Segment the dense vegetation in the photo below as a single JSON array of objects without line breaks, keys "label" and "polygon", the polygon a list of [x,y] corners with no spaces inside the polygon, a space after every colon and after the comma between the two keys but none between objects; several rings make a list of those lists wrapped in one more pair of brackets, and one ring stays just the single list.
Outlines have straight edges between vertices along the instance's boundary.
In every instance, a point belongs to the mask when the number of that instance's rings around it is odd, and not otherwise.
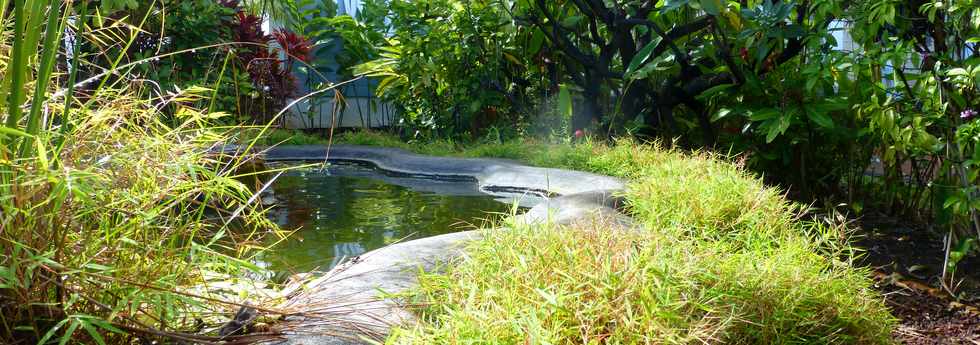
[{"label": "dense vegetation", "polygon": [[[237,304],[270,298],[261,287],[263,270],[248,259],[256,253],[255,239],[278,231],[253,201],[253,189],[242,183],[250,174],[247,159],[217,156],[210,149],[223,141],[228,129],[218,126],[223,115],[207,111],[214,92],[202,88],[172,89],[162,96],[120,67],[131,66],[114,48],[82,53],[80,46],[104,45],[117,48],[135,42],[141,30],[119,19],[100,17],[94,8],[56,1],[0,2],[2,92],[0,138],[0,312],[0,344],[89,343],[97,344],[168,340],[215,342],[218,336],[178,333],[222,322],[221,315],[238,308]],[[94,61],[114,61],[105,72],[94,73],[95,65],[89,65],[82,79],[83,64]],[[77,45],[62,45],[65,32]],[[73,52],[66,62],[64,49]]]},{"label": "dense vegetation", "polygon": [[[643,229],[624,228],[607,219],[586,220],[570,225],[512,223],[506,231],[488,231],[486,238],[471,245],[459,266],[451,265],[446,273],[422,275],[420,291],[411,295],[422,307],[424,323],[416,329],[401,330],[389,343],[470,343],[491,339],[500,343],[536,342],[558,344],[585,343],[645,344],[734,343],[772,344],[795,343],[889,343],[892,319],[872,287],[866,271],[850,268],[851,254],[844,225],[824,220],[805,224],[798,222],[798,206],[787,202],[778,190],[768,188],[736,166],[708,154],[691,155],[621,140],[613,146],[585,143],[560,151],[546,149],[550,160],[536,163],[577,168],[626,178],[631,181],[625,195],[630,213]],[[496,156],[500,154],[477,150],[467,154]],[[515,153],[529,150],[513,147],[509,151]]]},{"label": "dense vegetation", "polygon": [[653,138],[688,149],[707,148],[744,155],[749,168],[764,174],[770,182],[781,184],[800,200],[848,204],[856,215],[868,209],[923,222],[949,239],[943,282],[952,283],[958,259],[977,253],[976,240],[980,233],[976,215],[977,141],[976,79],[980,57],[974,43],[980,40],[980,10],[974,1],[740,1],[718,0],[626,1],[474,1],[432,0],[409,6],[390,0],[388,31],[393,33],[377,59],[355,67],[354,71],[382,78],[380,92],[404,106],[405,115],[418,134],[465,139],[469,136],[512,137],[533,134],[542,122],[566,139],[574,132],[604,138],[622,136]]},{"label": "dense vegetation", "polygon": [[630,210],[645,232],[605,232],[609,224],[544,225],[495,233],[470,248],[471,258],[443,275],[424,274],[419,292],[426,324],[400,332],[393,342],[434,342],[497,339],[506,343],[527,332],[552,342],[883,343],[893,323],[870,288],[865,270],[852,268],[843,226],[813,216],[780,195],[858,216],[874,211],[917,223],[944,238],[944,262],[938,283],[955,295],[960,261],[979,253],[980,108],[980,4],[976,1],[900,0],[365,0],[357,16],[339,15],[333,1],[288,0],[0,0],[0,248],[0,343],[122,343],[156,337],[205,342],[224,341],[203,329],[252,296],[234,284],[265,274],[250,261],[260,237],[279,234],[255,203],[254,175],[246,158],[215,155],[214,149],[229,141],[253,143],[323,143],[333,138],[266,130],[277,123],[291,100],[308,96],[316,102],[344,101],[334,86],[360,76],[378,82],[374,92],[397,107],[404,120],[389,129],[397,136],[362,133],[343,136],[342,142],[402,147],[431,154],[514,158],[538,165],[585,170],[628,178]]}]

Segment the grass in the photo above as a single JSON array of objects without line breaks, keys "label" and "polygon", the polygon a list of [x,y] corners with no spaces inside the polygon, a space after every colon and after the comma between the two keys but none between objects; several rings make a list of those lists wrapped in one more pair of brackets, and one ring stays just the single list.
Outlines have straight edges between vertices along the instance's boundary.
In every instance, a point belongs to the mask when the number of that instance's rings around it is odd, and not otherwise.
[{"label": "grass", "polygon": [[890,316],[864,282],[867,278],[859,271],[836,267],[810,251],[814,249],[798,242],[767,253],[730,251],[726,245],[676,236],[671,232],[632,232],[614,231],[602,221],[566,227],[547,225],[488,232],[488,237],[468,248],[466,259],[458,266],[450,267],[446,274],[424,274],[414,300],[425,307],[421,312],[424,322],[419,328],[398,330],[389,343],[438,344],[480,343],[489,344],[537,343],[542,344],[683,344],[884,343],[888,342]]},{"label": "grass", "polygon": [[[257,238],[278,228],[264,217],[261,208],[248,203],[253,192],[235,179],[238,163],[217,160],[206,153],[209,144],[220,140],[222,134],[206,129],[190,118],[176,128],[158,122],[159,115],[148,102],[119,94],[84,113],[77,113],[73,131],[64,137],[61,150],[46,149],[48,164],[39,159],[21,159],[2,165],[15,176],[5,187],[14,192],[0,199],[0,245],[5,253],[0,259],[0,298],[3,302],[0,336],[6,343],[37,342],[43,338],[87,339],[92,344],[123,336],[122,329],[184,331],[195,325],[195,318],[209,319],[236,308],[230,305],[214,304],[179,294],[195,287],[263,272],[247,260],[258,248],[251,245]],[[230,296],[206,292],[205,297],[246,302],[253,293],[243,289]],[[235,221],[231,221],[232,211],[242,209]],[[46,138],[52,133],[41,132],[37,138]]]},{"label": "grass", "polygon": [[[220,159],[208,153],[209,147],[225,140],[224,133],[213,130],[213,116],[191,106],[208,95],[177,92],[158,102],[173,102],[177,112],[164,115],[161,104],[149,101],[140,88],[125,84],[114,88],[104,80],[101,86],[87,90],[85,100],[75,99],[70,91],[62,98],[48,98],[63,86],[63,75],[53,72],[60,39],[73,5],[69,2],[43,1],[0,1],[0,63],[2,67],[0,114],[0,256],[0,344],[86,343],[91,344],[156,342],[165,338],[214,344],[219,337],[189,332],[215,322],[238,307],[221,301],[248,302],[260,291],[247,284],[248,278],[264,272],[249,261],[259,237],[277,229],[251,201],[254,193],[239,181],[245,159]],[[127,46],[139,30],[128,25],[132,34],[118,42],[105,36],[107,45]],[[248,288],[222,289],[200,288],[236,280]],[[92,33],[75,28],[80,36]],[[74,66],[67,79],[75,80]]]},{"label": "grass", "polygon": [[470,245],[464,258],[441,273],[425,273],[420,276],[420,287],[405,296],[416,304],[423,322],[414,328],[396,330],[388,342],[394,344],[651,344],[878,344],[889,343],[895,321],[885,307],[866,270],[851,266],[855,250],[848,245],[845,226],[821,221],[801,221],[802,207],[785,199],[779,190],[767,186],[727,158],[707,153],[686,153],[625,140],[610,145],[589,141],[571,145],[526,141],[462,145],[451,143],[406,143],[374,131],[341,135],[336,142],[400,147],[418,153],[468,157],[492,157],[516,159],[534,165],[577,169],[621,177],[630,181],[625,195],[630,213],[644,230],[625,231],[598,220],[567,226],[510,224],[508,231],[487,231],[486,238]]}]

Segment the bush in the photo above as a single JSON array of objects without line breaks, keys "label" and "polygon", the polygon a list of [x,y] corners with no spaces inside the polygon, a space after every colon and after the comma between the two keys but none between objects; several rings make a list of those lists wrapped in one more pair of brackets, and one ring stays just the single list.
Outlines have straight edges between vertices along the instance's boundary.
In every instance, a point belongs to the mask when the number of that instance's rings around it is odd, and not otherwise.
[{"label": "bush", "polygon": [[[261,291],[255,285],[245,289],[229,282],[248,282],[263,271],[249,260],[255,248],[250,243],[277,226],[265,218],[261,208],[250,203],[253,193],[235,178],[244,159],[219,161],[208,152],[224,135],[208,128],[217,116],[188,106],[207,98],[200,88],[168,94],[167,99],[146,100],[137,80],[119,87],[133,87],[128,91],[102,86],[76,93],[64,84],[56,70],[61,35],[74,12],[71,3],[19,1],[3,18],[9,24],[0,41],[0,62],[5,102],[0,102],[0,280],[0,344],[44,343],[135,343],[129,332],[155,337],[199,330],[234,307],[218,300],[248,300],[250,294]],[[81,55],[76,53],[67,73],[70,84],[77,80]],[[128,75],[113,69],[104,73],[128,80]],[[164,124],[162,108],[168,106],[174,110]],[[193,339],[211,341],[218,338],[195,334]],[[84,1],[78,13],[86,13]]]}]

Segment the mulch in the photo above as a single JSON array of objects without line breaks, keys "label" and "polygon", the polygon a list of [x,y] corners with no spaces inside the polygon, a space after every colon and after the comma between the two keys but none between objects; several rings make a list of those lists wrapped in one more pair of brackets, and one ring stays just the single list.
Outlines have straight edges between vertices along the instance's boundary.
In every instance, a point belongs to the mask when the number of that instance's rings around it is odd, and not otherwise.
[{"label": "mulch", "polygon": [[893,313],[899,320],[899,324],[894,333],[895,340],[903,344],[917,345],[934,344],[957,344],[980,345],[980,309],[973,305],[957,302],[949,298],[936,294],[935,289],[924,290],[919,286],[907,282],[891,281],[879,278],[878,287],[886,297],[886,303]]},{"label": "mulch", "polygon": [[900,323],[893,334],[898,343],[914,345],[927,344],[957,344],[980,345],[980,256],[969,257],[959,264],[955,277],[956,284],[956,298],[945,290],[937,288],[942,271],[944,248],[941,232],[928,230],[928,226],[881,216],[866,216],[858,223],[862,230],[856,244],[866,250],[860,264],[873,269],[877,288],[884,296],[887,305]]}]

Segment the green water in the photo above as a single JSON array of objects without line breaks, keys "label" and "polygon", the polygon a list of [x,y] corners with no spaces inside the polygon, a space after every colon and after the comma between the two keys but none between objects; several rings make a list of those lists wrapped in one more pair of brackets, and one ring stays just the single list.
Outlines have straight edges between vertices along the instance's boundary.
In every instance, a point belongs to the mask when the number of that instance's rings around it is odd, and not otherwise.
[{"label": "green water", "polygon": [[484,225],[487,218],[498,219],[500,213],[509,213],[513,205],[495,200],[489,195],[480,193],[474,181],[447,181],[387,175],[376,170],[361,166],[335,163],[326,169],[302,169],[284,174],[273,185],[278,204],[270,213],[270,217],[286,230],[299,229],[287,239],[262,256],[261,261],[273,271],[285,274],[317,270],[326,271],[345,259],[397,242],[465,230]]}]

